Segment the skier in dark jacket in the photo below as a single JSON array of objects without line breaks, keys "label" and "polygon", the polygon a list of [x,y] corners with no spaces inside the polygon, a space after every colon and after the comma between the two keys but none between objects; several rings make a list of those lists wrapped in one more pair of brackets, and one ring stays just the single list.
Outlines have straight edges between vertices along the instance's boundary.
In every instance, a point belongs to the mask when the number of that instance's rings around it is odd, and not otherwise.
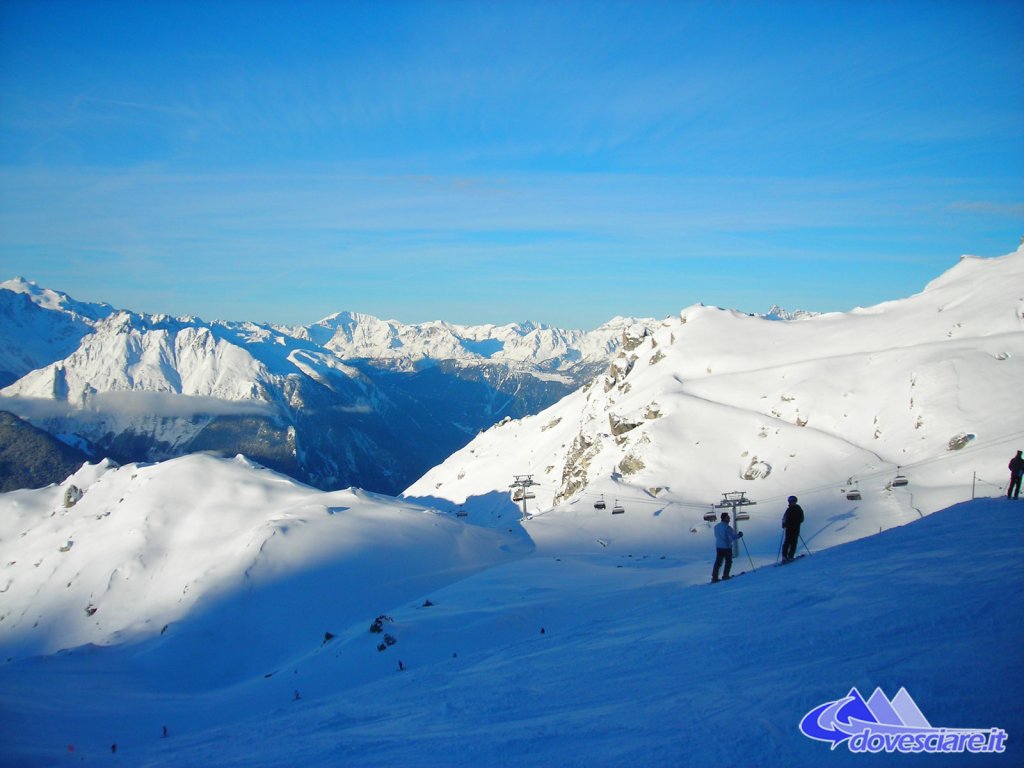
[{"label": "skier in dark jacket", "polygon": [[786,531],[781,553],[784,561],[789,561],[795,558],[801,525],[804,520],[804,512],[797,502],[797,496],[789,496],[788,505],[783,517],[782,528]]},{"label": "skier in dark jacket", "polygon": [[1010,460],[1008,467],[1011,473],[1010,483],[1008,487],[1007,494],[1007,499],[1018,499],[1020,492],[1022,480],[1024,476],[1024,458],[1022,458],[1022,451],[1018,450],[1015,457]]}]

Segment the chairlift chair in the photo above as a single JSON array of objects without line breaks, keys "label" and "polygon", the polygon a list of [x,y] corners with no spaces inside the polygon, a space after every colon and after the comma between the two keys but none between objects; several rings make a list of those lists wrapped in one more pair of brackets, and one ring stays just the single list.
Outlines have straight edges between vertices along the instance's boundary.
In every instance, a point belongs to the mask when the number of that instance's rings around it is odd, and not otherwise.
[{"label": "chairlift chair", "polygon": [[891,487],[900,487],[907,486],[909,482],[908,478],[899,471],[901,467],[897,466],[897,473],[891,483]]},{"label": "chairlift chair", "polygon": [[600,499],[594,503],[594,508],[598,510],[602,510],[606,509],[606,503],[602,495]]},{"label": "chairlift chair", "polygon": [[737,521],[750,520],[750,515],[748,512],[737,510],[735,514],[735,520]]},{"label": "chairlift chair", "polygon": [[617,499],[612,509],[612,515],[619,514],[624,514],[625,510],[623,506],[619,504]]},{"label": "chairlift chair", "polygon": [[846,491],[846,499],[853,501],[861,500],[861,495],[858,488],[855,485]]},{"label": "chairlift chair", "polygon": [[709,522],[713,522],[718,518],[715,511],[712,507],[712,509],[704,513],[703,516],[704,521]]},{"label": "chairlift chair", "polygon": [[459,509],[456,514],[457,517],[462,518],[469,516],[465,509]]}]

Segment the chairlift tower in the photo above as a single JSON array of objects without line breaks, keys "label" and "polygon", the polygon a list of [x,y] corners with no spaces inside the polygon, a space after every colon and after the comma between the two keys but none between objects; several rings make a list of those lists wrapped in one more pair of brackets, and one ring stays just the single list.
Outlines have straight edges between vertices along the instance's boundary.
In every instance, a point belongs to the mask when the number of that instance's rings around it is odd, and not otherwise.
[{"label": "chairlift tower", "polygon": [[[734,533],[739,534],[738,522],[740,516],[737,512],[736,508],[756,504],[756,502],[745,498],[745,492],[731,492],[723,493],[723,500],[714,506],[719,509],[732,508],[731,522]],[[738,558],[739,554],[739,543],[738,538],[733,543],[733,556]],[[744,519],[748,519],[750,516],[744,513]]]},{"label": "chairlift tower", "polygon": [[513,483],[509,487],[516,490],[513,493],[513,498],[522,501],[522,514],[523,518],[528,517],[526,503],[527,499],[535,497],[535,494],[529,491],[530,486],[535,486],[540,484],[532,480],[532,473],[525,475],[515,475]]}]

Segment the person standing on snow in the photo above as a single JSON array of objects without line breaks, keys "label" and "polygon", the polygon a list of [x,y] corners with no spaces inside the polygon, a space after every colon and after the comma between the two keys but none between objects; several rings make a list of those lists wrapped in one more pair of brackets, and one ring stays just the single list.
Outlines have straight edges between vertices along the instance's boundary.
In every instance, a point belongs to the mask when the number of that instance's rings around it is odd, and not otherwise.
[{"label": "person standing on snow", "polygon": [[785,536],[781,552],[783,561],[789,561],[795,558],[801,525],[804,520],[804,514],[802,508],[798,505],[796,496],[788,496],[788,506],[783,516],[782,527],[785,531]]},{"label": "person standing on snow", "polygon": [[723,581],[729,579],[732,565],[732,549],[733,543],[743,536],[742,532],[736,533],[729,524],[730,516],[724,511],[721,515],[721,522],[715,525],[714,530],[716,546],[716,555],[712,575],[712,583],[719,582],[719,569],[724,561]]},{"label": "person standing on snow", "polygon": [[1015,457],[1010,460],[1008,467],[1011,473],[1010,482],[1007,491],[1007,499],[1018,499],[1020,492],[1022,480],[1024,476],[1024,458],[1022,458],[1022,451],[1018,450]]}]

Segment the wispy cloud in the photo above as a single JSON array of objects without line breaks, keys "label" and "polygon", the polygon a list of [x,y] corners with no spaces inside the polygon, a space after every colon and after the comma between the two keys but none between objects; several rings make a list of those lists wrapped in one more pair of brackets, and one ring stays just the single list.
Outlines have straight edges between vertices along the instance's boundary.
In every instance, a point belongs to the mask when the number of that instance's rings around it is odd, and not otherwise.
[{"label": "wispy cloud", "polygon": [[50,399],[15,396],[0,396],[0,407],[26,419],[35,420],[73,416],[77,419],[97,419],[111,416],[128,417],[145,416],[175,418],[189,418],[196,415],[215,416],[270,416],[274,413],[272,404],[260,401],[229,401],[211,397],[189,396],[172,393],[140,392],[109,392],[97,393],[90,398],[86,407],[79,408],[65,402]]},{"label": "wispy cloud", "polygon": [[[1005,251],[1016,244],[1024,192],[1023,91],[1021,9],[1011,4],[944,5],[923,16],[913,4],[767,5],[756,3],[511,3],[492,4],[234,6],[122,8],[116,33],[82,6],[55,16],[27,3],[9,11],[0,92],[0,272],[23,274],[90,299],[175,314],[302,322],[346,308],[409,320],[444,317],[469,323],[531,318],[572,326],[597,325],[610,314],[670,313],[724,281],[720,303],[741,276],[763,287],[766,303],[812,279],[826,309],[870,303],[907,275],[857,270],[857,263],[917,262],[933,276],[953,253]],[[652,284],[666,295],[647,311],[616,306],[626,292],[635,306],[653,296]]]},{"label": "wispy cloud", "polygon": [[954,201],[947,206],[948,210],[963,213],[972,213],[989,214],[1001,217],[1009,217],[1017,219],[1024,219],[1024,203],[1005,203],[978,200],[974,201]]}]

